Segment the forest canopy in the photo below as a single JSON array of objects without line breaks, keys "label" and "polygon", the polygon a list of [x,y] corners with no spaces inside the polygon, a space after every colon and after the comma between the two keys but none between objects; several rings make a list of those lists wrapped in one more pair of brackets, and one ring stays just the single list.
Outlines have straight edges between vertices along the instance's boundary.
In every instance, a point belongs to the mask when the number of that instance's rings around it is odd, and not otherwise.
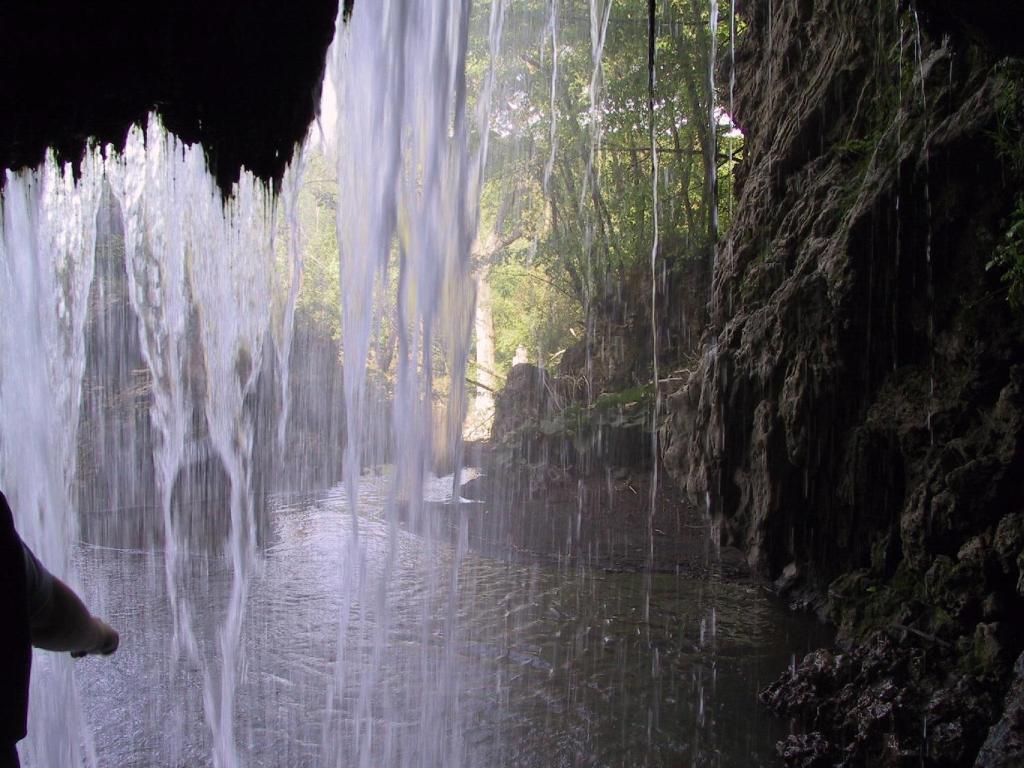
[{"label": "forest canopy", "polygon": [[[702,316],[716,240],[730,219],[732,167],[742,158],[743,139],[730,118],[732,41],[743,27],[728,3],[721,3],[712,20],[712,4],[687,0],[658,3],[654,26],[653,90],[649,68],[648,3],[637,0],[586,3],[567,0],[509,0],[474,6],[467,61],[468,114],[472,115],[472,151],[486,150],[480,189],[479,227],[472,254],[478,304],[490,317],[492,359],[481,361],[479,342],[471,379],[496,387],[515,359],[555,367],[569,349],[594,342],[627,317],[650,328],[652,279],[660,296],[685,284],[694,297],[691,315]],[[298,318],[339,341],[336,215],[333,163],[316,147],[309,149],[298,220],[304,242],[304,278],[297,306]],[[700,328],[682,329],[666,306],[656,305],[660,356],[670,363],[695,345]],[[393,341],[388,312],[381,312],[369,366],[387,379]],[[637,359],[650,361],[649,341]],[[476,336],[487,331],[478,316]]]}]

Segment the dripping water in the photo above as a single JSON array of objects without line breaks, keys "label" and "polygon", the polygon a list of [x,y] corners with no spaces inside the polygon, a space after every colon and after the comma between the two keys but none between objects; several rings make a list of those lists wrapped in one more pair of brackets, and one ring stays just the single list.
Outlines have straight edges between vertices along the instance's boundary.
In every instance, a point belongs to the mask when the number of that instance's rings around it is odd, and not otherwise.
[{"label": "dripping water", "polygon": [[718,112],[716,93],[715,72],[717,64],[719,11],[718,0],[710,0],[709,27],[709,46],[707,80],[708,90],[708,145],[707,152],[708,198],[710,230],[709,235],[711,255],[710,263],[713,271],[716,260],[717,245],[719,229],[718,209],[717,148]]},{"label": "dripping water", "polygon": [[[650,313],[652,356],[652,372],[654,388],[654,404],[651,420],[651,453],[652,461],[647,528],[648,538],[648,575],[652,569],[654,556],[654,519],[656,508],[658,487],[659,435],[659,423],[661,404],[661,393],[658,351],[657,295],[657,267],[659,236],[658,175],[658,157],[655,104],[656,83],[656,45],[657,23],[656,15],[657,5],[655,0],[650,0],[648,6],[648,51],[647,66],[649,137],[651,153],[652,235],[652,244],[650,254]],[[644,621],[650,620],[650,589],[645,590]]]},{"label": "dripping water", "polygon": [[[60,168],[50,156],[38,170],[15,175],[8,173],[4,187],[0,240],[0,302],[4,315],[0,330],[0,373],[0,478],[23,539],[57,576],[76,589],[81,584],[70,545],[78,538],[77,519],[67,511],[72,508],[79,407],[85,360],[84,330],[93,275],[97,212],[101,195],[98,169],[103,161],[95,151],[84,158],[81,182],[75,183],[70,168]],[[74,765],[93,757],[88,738],[83,752],[84,718],[76,684],[76,672],[67,656],[47,654],[33,666],[29,718],[34,723],[46,722],[49,727],[33,729],[21,748],[27,763],[39,765]]]},{"label": "dripping water", "polygon": [[557,114],[556,93],[559,70],[559,56],[557,0],[550,0],[548,28],[551,44],[551,76],[549,109],[550,119],[549,142],[550,150],[549,157],[544,169],[543,182],[543,188],[546,195],[549,191],[550,180],[554,167],[558,146],[556,129],[557,125]]},{"label": "dripping water", "polygon": [[927,101],[925,85],[926,73],[924,69],[920,23],[916,8],[912,6],[912,11],[915,28],[915,54],[918,80],[920,87],[920,106],[924,121],[923,133],[922,162],[925,176],[923,188],[925,211],[925,245],[927,321],[927,340],[929,352],[929,388],[927,422],[930,444],[934,446],[934,433],[932,421],[936,406],[936,356],[934,332],[934,286],[932,256],[932,208],[929,175],[929,166],[930,114]]}]

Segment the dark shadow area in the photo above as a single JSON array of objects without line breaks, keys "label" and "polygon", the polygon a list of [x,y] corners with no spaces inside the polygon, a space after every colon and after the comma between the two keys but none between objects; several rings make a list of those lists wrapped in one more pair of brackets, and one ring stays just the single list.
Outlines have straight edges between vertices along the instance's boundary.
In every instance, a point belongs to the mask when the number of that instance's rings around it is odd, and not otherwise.
[{"label": "dark shadow area", "polygon": [[302,140],[317,111],[326,53],[333,36],[338,0],[316,0],[295,4],[259,0],[242,2],[188,0],[163,7],[115,0],[87,3],[58,0],[35,2],[17,1],[0,5],[0,114],[0,166],[12,169],[37,166],[51,146],[61,161],[79,161],[90,140],[121,147],[131,126],[156,110],[168,129],[187,143],[201,142],[218,184],[227,192],[243,167],[267,182],[278,182],[297,142]]}]

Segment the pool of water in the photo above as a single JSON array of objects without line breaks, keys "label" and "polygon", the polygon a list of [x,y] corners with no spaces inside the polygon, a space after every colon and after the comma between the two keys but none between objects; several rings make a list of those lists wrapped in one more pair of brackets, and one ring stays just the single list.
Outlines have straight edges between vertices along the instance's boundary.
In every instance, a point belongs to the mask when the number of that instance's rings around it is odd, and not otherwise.
[{"label": "pool of water", "polygon": [[[252,570],[235,690],[235,759],[245,766],[773,766],[774,744],[785,728],[757,705],[755,694],[798,654],[822,642],[821,628],[784,610],[754,583],[713,577],[698,579],[668,572],[649,575],[499,557],[467,545],[468,537],[424,535],[384,514],[384,479],[369,479],[362,484],[357,542],[343,490],[273,501],[271,533]],[[216,704],[203,696],[216,687],[223,655],[217,641],[231,591],[232,570],[224,558],[192,553],[178,599],[188,603],[197,651],[189,655],[176,642],[161,553],[82,545],[77,562],[94,609],[122,631],[122,647],[113,658],[88,658],[75,664],[84,713],[99,766],[213,766],[216,734],[207,721]],[[458,516],[482,514],[481,505],[460,505]]]}]

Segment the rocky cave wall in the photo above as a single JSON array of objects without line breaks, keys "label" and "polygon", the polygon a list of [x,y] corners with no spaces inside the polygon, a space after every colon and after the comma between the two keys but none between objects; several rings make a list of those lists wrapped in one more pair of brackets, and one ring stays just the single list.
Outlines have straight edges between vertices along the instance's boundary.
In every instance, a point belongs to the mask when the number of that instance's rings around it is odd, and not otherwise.
[{"label": "rocky cave wall", "polygon": [[[742,4],[746,27],[737,55],[736,119],[747,137],[734,222],[717,256],[705,353],[670,403],[665,466],[695,497],[708,502],[728,541],[746,551],[752,568],[775,582],[792,602],[813,607],[839,625],[841,643],[873,640],[845,662],[810,661],[772,693],[777,710],[792,715],[797,682],[830,685],[846,676],[875,703],[865,658],[883,658],[899,667],[898,654],[873,651],[891,641],[877,631],[903,638],[900,653],[936,658],[929,671],[884,684],[921,704],[902,737],[898,703],[881,720],[857,719],[855,700],[832,699],[852,766],[869,754],[855,741],[868,731],[894,734],[869,764],[898,764],[898,744],[931,739],[913,748],[937,765],[969,764],[1000,710],[1007,713],[987,738],[1017,739],[1005,763],[987,745],[978,764],[1009,765],[1022,758],[1020,693],[1000,705],[1024,640],[1024,312],[1012,308],[994,256],[1005,243],[1021,196],[1022,10],[1003,3],[920,2],[915,4],[803,1]],[[815,759],[840,760],[826,743],[833,735],[791,745],[791,764],[816,765]],[[947,723],[941,708],[973,714]],[[828,709],[811,696],[813,719]]]},{"label": "rocky cave wall", "polygon": [[[1014,206],[1018,183],[998,141],[1006,93],[1021,87],[1015,64],[977,45],[934,34],[944,18],[917,26],[914,15],[886,3],[849,4],[809,1],[777,4],[770,17],[763,3],[747,4],[747,34],[737,54],[737,118],[746,135],[746,156],[739,170],[737,217],[717,259],[706,355],[675,398],[667,464],[695,495],[709,494],[712,510],[762,574],[774,577],[791,562],[818,588],[854,568],[891,578],[901,565],[923,575],[940,557],[954,560],[967,540],[1018,525],[1022,504],[1021,398],[1024,324],[1008,303],[998,270],[986,269]],[[1015,563],[1005,575],[1016,583]]]}]

